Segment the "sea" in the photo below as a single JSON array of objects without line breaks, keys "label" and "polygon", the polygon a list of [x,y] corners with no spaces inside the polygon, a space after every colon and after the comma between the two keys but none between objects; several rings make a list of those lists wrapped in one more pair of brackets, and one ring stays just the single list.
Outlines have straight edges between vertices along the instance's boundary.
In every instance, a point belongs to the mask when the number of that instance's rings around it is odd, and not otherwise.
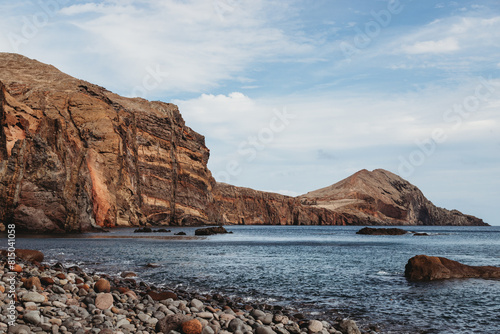
[{"label": "sea", "polygon": [[[232,233],[201,238],[167,240],[135,237],[161,234],[134,233],[132,228],[114,229],[105,234],[90,233],[76,236],[17,237],[17,247],[42,250],[48,263],[60,262],[68,266],[77,265],[91,272],[119,275],[123,271],[135,271],[139,279],[153,285],[204,293],[218,293],[233,297],[241,297],[250,303],[255,302],[286,306],[320,319],[351,318],[362,328],[375,325],[382,333],[500,333],[500,280],[468,279],[455,279],[427,282],[409,282],[404,276],[405,265],[411,257],[421,254],[446,257],[469,265],[483,265],[500,266],[500,226],[482,227],[399,227],[409,231],[426,232],[430,236],[381,236],[357,235],[358,226],[225,226]],[[167,227],[173,231],[169,235],[182,231],[194,237],[194,227]],[[147,263],[159,263],[157,268],[146,268]]]}]

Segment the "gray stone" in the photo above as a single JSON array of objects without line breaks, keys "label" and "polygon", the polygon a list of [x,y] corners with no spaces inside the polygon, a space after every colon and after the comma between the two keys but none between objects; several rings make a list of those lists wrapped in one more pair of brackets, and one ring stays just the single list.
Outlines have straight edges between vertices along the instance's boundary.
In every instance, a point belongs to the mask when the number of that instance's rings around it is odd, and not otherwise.
[{"label": "gray stone", "polygon": [[255,331],[256,334],[276,334],[276,332],[272,330],[272,328],[268,326],[260,326],[262,327],[258,327]]},{"label": "gray stone", "polygon": [[32,333],[29,326],[23,325],[17,325],[15,326],[10,326],[8,330],[8,333],[11,334],[30,334]]},{"label": "gray stone", "polygon": [[308,329],[310,333],[315,333],[319,332],[323,329],[323,325],[320,321],[316,320],[311,320],[308,325]]},{"label": "gray stone", "polygon": [[190,305],[198,310],[202,310],[204,305],[200,300],[196,299],[192,299]]},{"label": "gray stone", "polygon": [[199,317],[205,319],[212,319],[214,317],[212,313],[210,312],[201,312],[197,314],[195,314]]},{"label": "gray stone", "polygon": [[25,302],[31,302],[40,303],[44,302],[46,297],[36,292],[28,292],[24,294],[21,299]]},{"label": "gray stone", "polygon": [[141,312],[137,316],[142,322],[146,322],[152,317],[146,314]]},{"label": "gray stone", "polygon": [[214,329],[209,326],[205,326],[203,329],[201,334],[215,334]]},{"label": "gray stone", "polygon": [[260,310],[256,309],[254,309],[253,311],[252,309],[251,315],[256,319],[262,318],[266,316],[266,313]]},{"label": "gray stone", "polygon": [[231,332],[241,331],[243,330],[244,322],[241,320],[237,318],[235,318],[230,321],[228,325],[228,330]]},{"label": "gray stone", "polygon": [[24,320],[29,323],[37,325],[42,322],[42,319],[39,311],[30,311],[24,314]]},{"label": "gray stone", "polygon": [[361,334],[360,330],[359,330],[355,321],[345,319],[341,321],[339,325],[343,333],[348,334]]},{"label": "gray stone", "polygon": [[258,319],[261,320],[264,325],[269,325],[271,324],[273,319],[273,315],[271,314],[267,314],[263,317]]}]

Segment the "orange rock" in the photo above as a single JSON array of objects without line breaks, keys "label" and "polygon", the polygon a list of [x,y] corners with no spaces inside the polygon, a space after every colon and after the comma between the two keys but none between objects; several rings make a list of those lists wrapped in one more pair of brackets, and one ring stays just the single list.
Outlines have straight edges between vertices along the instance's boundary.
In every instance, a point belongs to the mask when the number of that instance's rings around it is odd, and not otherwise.
[{"label": "orange rock", "polygon": [[198,319],[195,319],[187,321],[183,323],[182,324],[182,330],[184,334],[201,334],[203,328],[201,323]]},{"label": "orange rock", "polygon": [[19,265],[17,264],[16,263],[11,271],[19,273],[22,272],[22,267]]},{"label": "orange rock", "polygon": [[54,276],[60,279],[66,279],[66,275],[63,273],[59,273]]},{"label": "orange rock", "polygon": [[30,290],[34,287],[36,287],[36,289],[41,290],[41,282],[39,278],[35,276],[28,278],[23,284],[23,285],[26,289]]},{"label": "orange rock", "polygon": [[5,292],[5,287],[2,285],[0,285],[0,292],[3,293]]},{"label": "orange rock", "polygon": [[109,281],[103,278],[100,278],[94,285],[94,290],[97,292],[106,292],[106,293],[110,292],[110,285]]}]

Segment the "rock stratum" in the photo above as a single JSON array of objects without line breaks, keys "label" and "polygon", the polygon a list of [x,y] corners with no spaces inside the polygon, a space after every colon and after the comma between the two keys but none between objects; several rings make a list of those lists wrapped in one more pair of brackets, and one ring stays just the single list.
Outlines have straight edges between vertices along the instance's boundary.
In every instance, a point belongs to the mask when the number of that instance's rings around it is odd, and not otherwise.
[{"label": "rock stratum", "polygon": [[296,198],[217,183],[208,168],[209,150],[202,135],[187,127],[176,105],[168,103],[152,102],[139,98],[125,98],[96,85],[66,75],[54,67],[16,54],[0,53],[0,223],[16,223],[18,231],[59,233],[66,232],[79,232],[101,227],[155,225],[257,224],[306,225],[486,225],[480,219],[453,211],[437,208],[414,186],[392,173],[382,170],[370,172],[364,170],[334,185]]}]

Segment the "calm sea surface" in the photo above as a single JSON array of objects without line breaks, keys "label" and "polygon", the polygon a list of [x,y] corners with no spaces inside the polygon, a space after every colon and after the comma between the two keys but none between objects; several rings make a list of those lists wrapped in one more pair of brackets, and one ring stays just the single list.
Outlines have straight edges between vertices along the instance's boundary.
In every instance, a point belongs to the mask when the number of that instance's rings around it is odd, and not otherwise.
[{"label": "calm sea surface", "polygon": [[[334,311],[350,317],[362,324],[376,324],[386,333],[420,333],[425,330],[429,333],[500,333],[500,280],[461,279],[422,283],[409,283],[403,276],[405,263],[416,254],[442,256],[471,265],[487,265],[500,266],[500,226],[490,227],[402,227],[408,230],[431,233],[430,237],[400,236],[362,236],[354,233],[362,227],[286,226],[228,226],[234,234],[211,236],[204,239],[182,241],[122,238],[116,239],[93,239],[91,234],[76,238],[17,238],[17,248],[40,249],[46,256],[46,261],[73,264],[92,271],[118,274],[122,271],[136,271],[145,282],[203,292],[216,292],[275,304],[291,306],[303,311],[313,312],[320,317],[330,315],[335,318]],[[138,236],[132,229],[117,229],[105,235],[118,236]],[[194,235],[194,228],[170,228],[173,232],[184,231],[189,235]],[[151,262],[162,264],[159,268],[145,268],[144,265]]]}]

